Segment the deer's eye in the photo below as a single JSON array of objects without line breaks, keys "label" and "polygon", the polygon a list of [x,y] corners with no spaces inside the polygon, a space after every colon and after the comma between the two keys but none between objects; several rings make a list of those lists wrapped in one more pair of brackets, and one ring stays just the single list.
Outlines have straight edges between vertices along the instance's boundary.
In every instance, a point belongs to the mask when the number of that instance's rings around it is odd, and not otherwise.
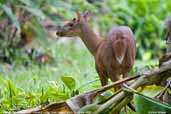
[{"label": "deer's eye", "polygon": [[73,18],[73,21],[76,21],[76,18]]}]

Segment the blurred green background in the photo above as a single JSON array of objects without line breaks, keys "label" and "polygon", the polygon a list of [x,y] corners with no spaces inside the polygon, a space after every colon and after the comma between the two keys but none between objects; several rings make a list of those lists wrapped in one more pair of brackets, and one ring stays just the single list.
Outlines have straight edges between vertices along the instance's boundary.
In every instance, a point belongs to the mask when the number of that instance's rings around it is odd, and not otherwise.
[{"label": "blurred green background", "polygon": [[[165,21],[171,14],[171,0],[0,0],[0,83],[0,111],[4,112],[7,111],[14,111],[45,104],[51,102],[64,100],[74,95],[79,91],[80,93],[100,87],[100,83],[98,79],[98,76],[95,70],[93,58],[83,44],[78,38],[62,39],[55,36],[56,29],[58,25],[62,25],[69,20],[76,16],[76,11],[79,10],[82,12],[87,9],[92,11],[93,15],[89,24],[97,33],[105,37],[105,36],[112,26],[119,25],[128,25],[133,31],[137,46],[137,52],[136,61],[134,68],[130,74],[131,75],[138,73],[155,66],[158,64],[158,60],[161,55],[165,53],[166,46],[165,41]],[[60,77],[72,77],[72,79],[68,78],[66,80],[74,80],[74,85],[69,85]]]}]

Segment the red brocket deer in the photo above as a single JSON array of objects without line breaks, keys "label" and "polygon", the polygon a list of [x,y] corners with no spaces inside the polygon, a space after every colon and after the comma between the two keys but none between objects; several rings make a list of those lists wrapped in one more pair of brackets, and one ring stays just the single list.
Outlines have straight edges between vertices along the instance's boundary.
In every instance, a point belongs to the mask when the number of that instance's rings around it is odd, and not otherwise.
[{"label": "red brocket deer", "polygon": [[67,23],[62,27],[59,27],[56,33],[58,35],[56,36],[65,37],[75,37],[77,36],[81,38],[81,39],[84,43],[93,56],[94,56],[95,60],[96,69],[99,75],[102,86],[106,85],[108,82],[108,78],[110,78],[113,82],[119,80],[122,73],[123,77],[127,77],[129,72],[133,66],[135,58],[136,52],[136,45],[132,31],[129,27],[125,26],[113,27],[108,34],[106,39],[104,39],[94,33],[92,29],[88,26],[87,22],[90,18],[92,14],[91,13],[90,11],[85,11],[82,17],[78,11],[77,13],[77,17],[73,19]]}]

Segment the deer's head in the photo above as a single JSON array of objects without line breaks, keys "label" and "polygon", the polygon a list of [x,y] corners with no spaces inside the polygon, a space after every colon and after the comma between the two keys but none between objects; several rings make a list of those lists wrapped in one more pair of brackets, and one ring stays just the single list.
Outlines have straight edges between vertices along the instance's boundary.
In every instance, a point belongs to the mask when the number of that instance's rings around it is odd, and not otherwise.
[{"label": "deer's head", "polygon": [[81,32],[80,28],[81,24],[85,24],[90,18],[91,16],[91,12],[89,11],[85,11],[82,16],[79,11],[76,12],[77,16],[68,22],[63,26],[61,27],[59,26],[57,30],[56,35],[58,36],[65,37],[63,36],[68,37],[80,36]]}]

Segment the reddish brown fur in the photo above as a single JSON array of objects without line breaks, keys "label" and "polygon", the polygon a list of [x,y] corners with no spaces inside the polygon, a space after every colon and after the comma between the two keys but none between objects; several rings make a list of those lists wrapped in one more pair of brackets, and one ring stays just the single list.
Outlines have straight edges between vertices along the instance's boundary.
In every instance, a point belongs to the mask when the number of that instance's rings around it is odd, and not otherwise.
[{"label": "reddish brown fur", "polygon": [[[62,27],[57,31],[57,35],[60,36],[70,36],[68,37],[75,36],[79,36],[92,54],[94,56],[96,65],[96,69],[99,75],[102,86],[106,85],[108,82],[108,78],[110,78],[113,82],[119,80],[120,74],[123,74],[124,77],[126,77],[133,66],[135,58],[136,52],[136,45],[135,43],[133,34],[130,28],[125,26],[116,27],[112,28],[108,34],[107,39],[103,39],[96,35],[87,24],[86,22],[87,22],[90,16],[90,12],[85,12],[83,16],[80,16],[79,12],[78,14],[77,12],[77,19],[75,19],[75,18]],[[118,60],[120,60],[120,64]],[[123,56],[123,61],[122,59]]]}]

